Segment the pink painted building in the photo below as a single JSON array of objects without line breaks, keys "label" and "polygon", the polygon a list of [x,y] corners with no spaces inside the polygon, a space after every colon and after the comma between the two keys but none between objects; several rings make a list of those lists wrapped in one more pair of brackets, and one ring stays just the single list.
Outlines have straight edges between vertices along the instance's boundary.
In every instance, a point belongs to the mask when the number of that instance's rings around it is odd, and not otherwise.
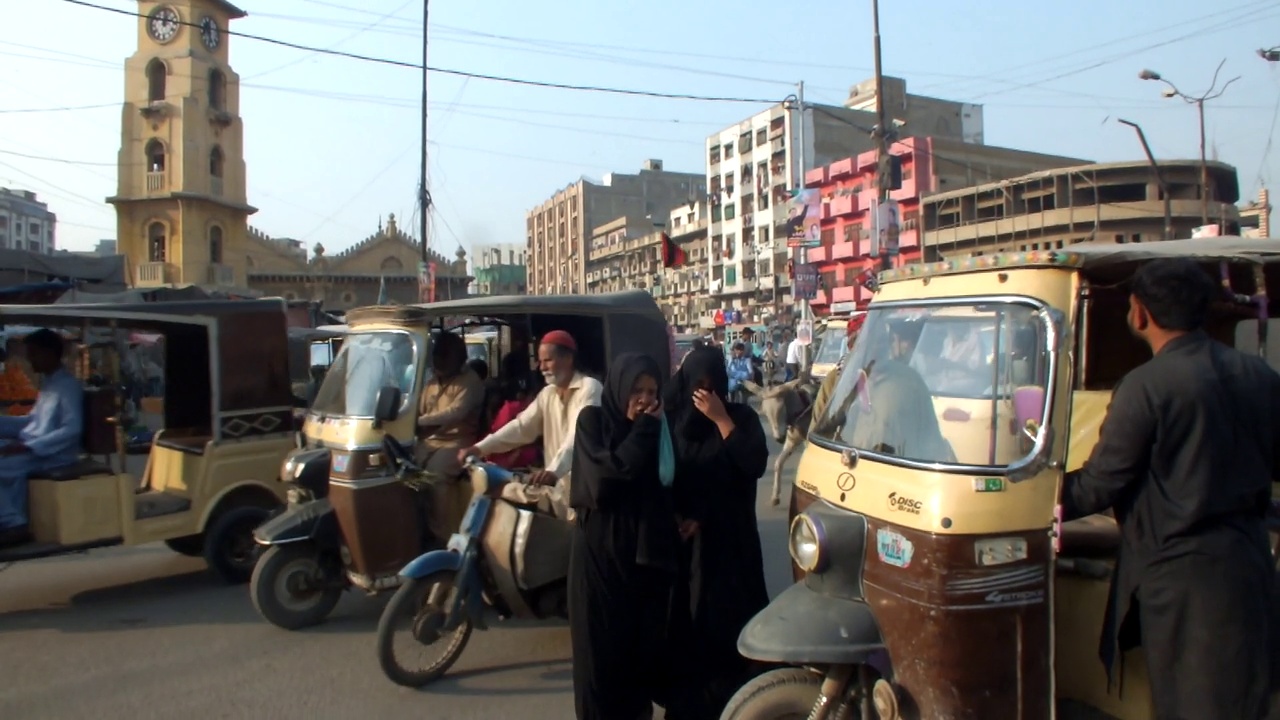
[{"label": "pink painted building", "polygon": [[[822,246],[806,250],[807,261],[818,265],[822,287],[811,305],[816,315],[843,314],[865,307],[872,294],[858,283],[856,278],[879,260],[870,257],[874,202],[876,198],[876,153],[870,150],[806,172],[805,187],[822,189],[822,209],[820,222]],[[893,260],[895,264],[920,261],[923,244],[920,210],[922,197],[1049,169],[1069,166],[1087,161],[942,138],[910,136],[894,143],[890,152],[901,159],[902,187],[891,192],[891,198],[898,202],[901,214],[900,255]]]}]

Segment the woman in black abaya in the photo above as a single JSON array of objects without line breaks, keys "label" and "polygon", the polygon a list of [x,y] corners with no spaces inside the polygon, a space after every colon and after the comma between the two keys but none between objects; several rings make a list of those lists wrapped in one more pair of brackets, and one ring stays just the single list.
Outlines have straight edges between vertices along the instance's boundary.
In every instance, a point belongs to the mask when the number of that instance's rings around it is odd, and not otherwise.
[{"label": "woman in black abaya", "polygon": [[577,512],[568,583],[576,717],[580,720],[649,720],[661,678],[663,643],[672,584],[679,565],[679,538],[669,490],[675,475],[668,440],[663,453],[665,423],[661,412],[660,387],[662,373],[657,362],[647,356],[625,353],[612,363],[599,407],[584,407],[577,422],[572,470],[571,503]]},{"label": "woman in black abaya", "polygon": [[668,720],[716,720],[733,693],[745,682],[748,664],[737,652],[737,638],[747,622],[768,604],[756,511],[757,483],[767,469],[768,445],[757,413],[745,404],[727,403],[728,377],[724,356],[717,349],[703,348],[689,353],[665,395],[666,412],[674,443],[676,465],[674,496],[684,545],[682,581],[675,586],[670,650],[672,672],[666,706]]}]

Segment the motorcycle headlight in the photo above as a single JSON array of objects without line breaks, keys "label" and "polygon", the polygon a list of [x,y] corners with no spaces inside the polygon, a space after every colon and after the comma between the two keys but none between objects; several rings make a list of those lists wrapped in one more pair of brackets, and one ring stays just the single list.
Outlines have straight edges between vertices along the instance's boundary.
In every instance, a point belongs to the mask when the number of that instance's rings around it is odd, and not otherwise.
[{"label": "motorcycle headlight", "polygon": [[826,539],[820,522],[806,514],[800,514],[792,521],[789,539],[789,551],[793,560],[804,572],[822,572],[826,563]]}]

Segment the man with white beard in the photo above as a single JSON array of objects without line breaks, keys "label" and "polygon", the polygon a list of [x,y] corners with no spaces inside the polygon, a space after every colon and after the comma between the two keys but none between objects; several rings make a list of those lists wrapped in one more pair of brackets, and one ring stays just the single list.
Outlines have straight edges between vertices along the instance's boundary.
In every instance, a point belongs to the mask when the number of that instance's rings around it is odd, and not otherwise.
[{"label": "man with white beard", "polygon": [[568,492],[577,418],[583,407],[600,405],[603,387],[600,382],[579,372],[576,367],[577,344],[568,332],[556,330],[544,335],[537,349],[539,368],[547,383],[533,402],[512,421],[473,446],[459,450],[459,460],[469,455],[486,456],[500,454],[529,444],[542,437],[544,468],[531,474],[526,480],[531,485],[555,486],[551,501],[558,515],[571,515],[567,508]]}]

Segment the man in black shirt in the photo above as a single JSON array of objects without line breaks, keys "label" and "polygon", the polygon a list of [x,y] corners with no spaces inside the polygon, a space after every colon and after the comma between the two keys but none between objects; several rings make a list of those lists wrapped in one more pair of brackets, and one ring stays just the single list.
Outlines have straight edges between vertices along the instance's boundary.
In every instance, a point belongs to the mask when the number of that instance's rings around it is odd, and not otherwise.
[{"label": "man in black shirt", "polygon": [[1121,652],[1141,644],[1149,668],[1156,718],[1264,719],[1269,687],[1270,652],[1268,634],[1273,569],[1264,521],[1280,451],[1280,377],[1260,358],[1241,353],[1212,340],[1202,329],[1218,287],[1194,261],[1182,259],[1152,261],[1135,273],[1127,323],[1151,349],[1154,358],[1130,372],[1116,388],[1097,444],[1083,469],[1067,477],[1062,500],[1068,519],[1113,509],[1123,535],[1100,652],[1111,673]]}]

